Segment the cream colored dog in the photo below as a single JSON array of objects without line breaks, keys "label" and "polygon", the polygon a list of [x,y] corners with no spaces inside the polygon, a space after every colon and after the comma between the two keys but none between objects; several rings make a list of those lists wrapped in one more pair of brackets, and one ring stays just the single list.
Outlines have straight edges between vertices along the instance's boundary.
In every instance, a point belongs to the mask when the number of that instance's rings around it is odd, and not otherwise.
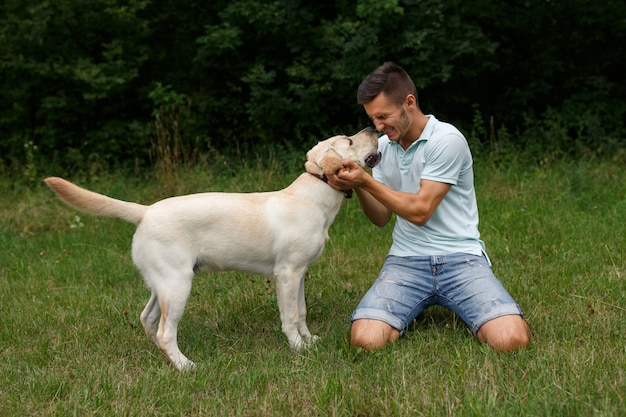
[{"label": "cream colored dog", "polygon": [[304,288],[304,276],[307,269],[321,254],[328,238],[328,230],[339,210],[344,194],[324,183],[325,175],[337,172],[342,166],[342,160],[354,160],[362,166],[374,167],[379,161],[377,134],[371,129],[365,129],[353,136],[336,136],[320,142],[307,153],[306,171],[285,189],[273,192],[255,193],[202,193],[169,198],[148,206],[118,200],[86,190],[60,178],[53,177],[45,179],[46,184],[66,203],[79,210],[95,215],[121,218],[137,225],[132,244],[132,259],[153,293],[140,317],[145,332],[180,370],[195,366],[179,349],[177,341],[177,328],[188,299],[196,270],[202,266],[212,271],[235,270],[275,276],[282,329],[292,348],[297,349],[307,346],[316,340],[307,327]]}]

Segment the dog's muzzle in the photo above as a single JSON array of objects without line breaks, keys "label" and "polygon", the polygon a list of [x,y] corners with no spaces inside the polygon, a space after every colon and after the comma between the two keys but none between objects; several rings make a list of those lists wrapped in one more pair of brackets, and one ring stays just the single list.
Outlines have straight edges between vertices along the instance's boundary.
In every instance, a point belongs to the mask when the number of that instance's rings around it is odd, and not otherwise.
[{"label": "dog's muzzle", "polygon": [[380,162],[381,158],[381,153],[379,152],[375,152],[377,153],[372,154],[366,158],[364,162],[365,162],[366,166],[370,168],[374,168]]}]

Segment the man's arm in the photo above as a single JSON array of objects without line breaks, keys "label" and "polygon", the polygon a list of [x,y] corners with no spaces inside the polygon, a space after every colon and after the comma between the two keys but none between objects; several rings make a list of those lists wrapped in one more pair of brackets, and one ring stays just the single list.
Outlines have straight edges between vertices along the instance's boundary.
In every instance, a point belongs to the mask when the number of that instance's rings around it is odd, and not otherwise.
[{"label": "man's arm", "polygon": [[384,226],[389,220],[392,212],[421,227],[426,224],[451,187],[450,184],[435,181],[425,180],[420,180],[420,189],[414,194],[394,190],[377,181],[367,173],[356,163],[352,161],[344,161],[344,167],[338,173],[329,177],[329,185],[339,189],[357,189],[357,194],[364,212],[371,221],[378,226]]},{"label": "man's arm", "polygon": [[379,227],[383,227],[390,221],[392,213],[388,208],[381,203],[367,191],[361,188],[356,188],[356,193],[362,209],[365,214],[373,224]]}]

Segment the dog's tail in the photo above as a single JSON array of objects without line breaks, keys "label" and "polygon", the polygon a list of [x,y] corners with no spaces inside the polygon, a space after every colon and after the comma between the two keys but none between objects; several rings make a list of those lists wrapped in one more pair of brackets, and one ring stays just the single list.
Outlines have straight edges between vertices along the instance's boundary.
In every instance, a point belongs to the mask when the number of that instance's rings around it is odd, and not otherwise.
[{"label": "dog's tail", "polygon": [[142,219],[147,207],[143,205],[119,200],[102,195],[82,188],[61,178],[55,177],[49,177],[44,180],[48,187],[52,189],[63,202],[81,211],[92,215],[119,218],[135,224],[138,224]]}]

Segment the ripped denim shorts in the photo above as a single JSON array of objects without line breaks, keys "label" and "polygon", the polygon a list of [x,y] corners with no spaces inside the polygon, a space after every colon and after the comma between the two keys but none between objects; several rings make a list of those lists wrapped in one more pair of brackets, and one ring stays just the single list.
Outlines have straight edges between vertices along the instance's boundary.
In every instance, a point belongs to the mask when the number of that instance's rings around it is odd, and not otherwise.
[{"label": "ripped denim shorts", "polygon": [[436,256],[404,257],[388,256],[377,279],[362,299],[352,315],[351,320],[364,319],[376,319],[387,323],[401,332],[426,308],[433,305],[441,305],[455,312],[470,328],[475,334],[484,323],[497,317],[514,314],[523,316],[523,312],[493,273],[486,257],[459,253]]}]

